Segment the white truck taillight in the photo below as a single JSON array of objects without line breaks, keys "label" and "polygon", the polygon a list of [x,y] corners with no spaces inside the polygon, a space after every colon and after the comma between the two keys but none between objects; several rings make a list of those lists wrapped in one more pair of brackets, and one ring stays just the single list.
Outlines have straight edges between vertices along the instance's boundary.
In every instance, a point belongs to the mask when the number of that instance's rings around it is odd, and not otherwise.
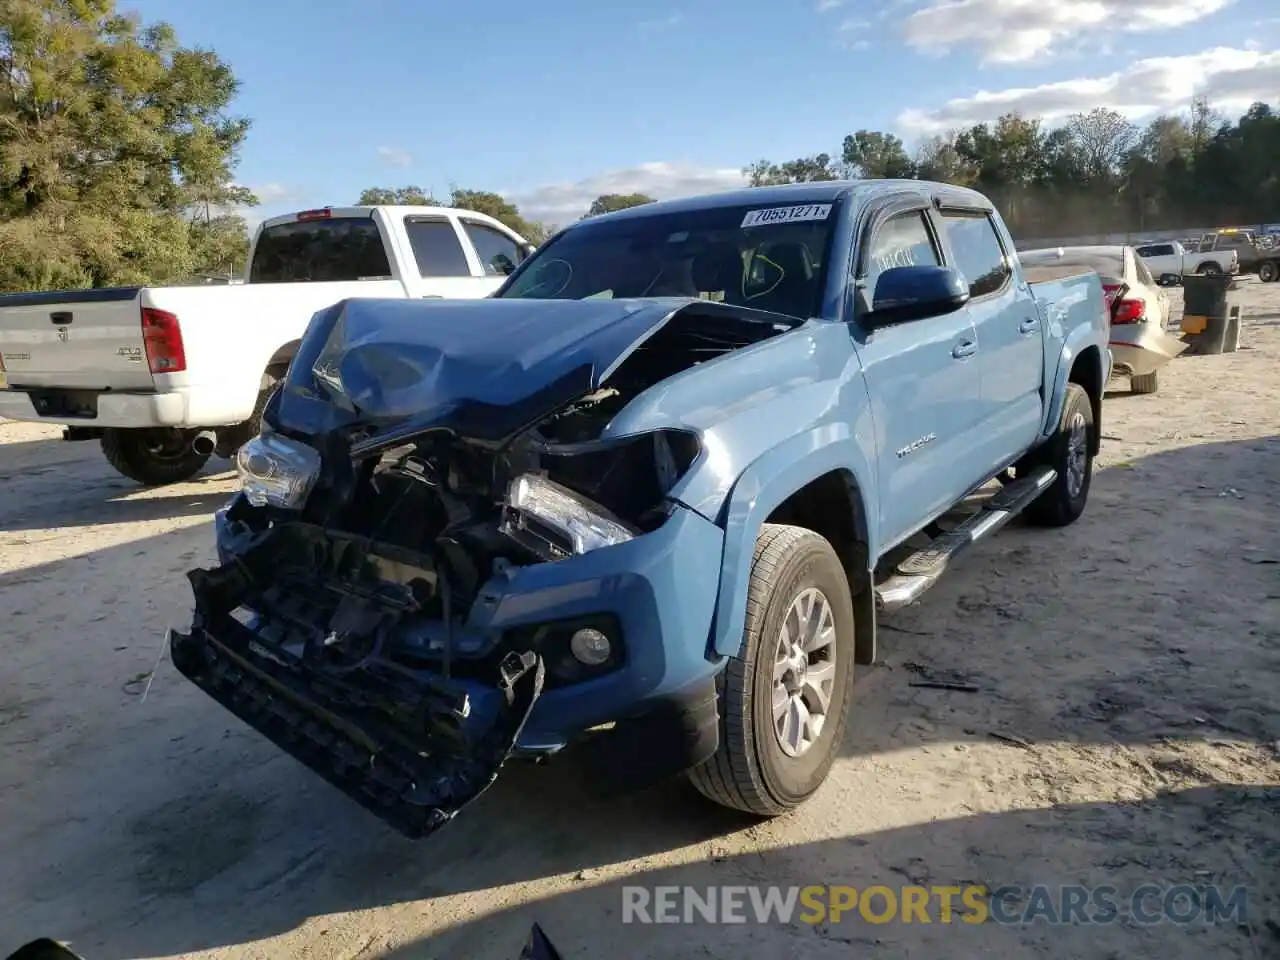
[{"label": "white truck taillight", "polygon": [[154,374],[164,374],[186,371],[185,347],[178,319],[173,313],[144,306],[141,311],[141,320],[143,340],[150,371]]}]

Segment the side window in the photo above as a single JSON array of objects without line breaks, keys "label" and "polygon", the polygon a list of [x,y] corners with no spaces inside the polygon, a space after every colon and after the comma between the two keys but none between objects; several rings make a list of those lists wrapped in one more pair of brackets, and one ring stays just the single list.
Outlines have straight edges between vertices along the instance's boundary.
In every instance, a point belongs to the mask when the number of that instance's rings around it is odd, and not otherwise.
[{"label": "side window", "polygon": [[475,248],[485,273],[492,276],[505,276],[510,274],[521,259],[521,255],[516,243],[505,234],[486,225],[462,220],[462,227]]},{"label": "side window", "polygon": [[1158,255],[1159,248],[1154,246],[1143,246],[1136,248],[1136,253],[1142,257],[1146,257]]},{"label": "side window", "polygon": [[864,274],[868,302],[874,302],[875,288],[879,275],[888,269],[901,266],[939,266],[941,262],[922,213],[913,212],[895,216],[879,226],[873,236],[865,263]]},{"label": "side window", "polygon": [[404,222],[421,278],[466,277],[472,276],[464,251],[453,226],[447,219],[427,219],[407,217]]},{"label": "side window", "polygon": [[951,247],[956,261],[954,265],[964,276],[970,285],[971,297],[978,298],[997,291],[1003,287],[1011,275],[1011,269],[993,224],[987,214],[943,212],[943,217]]}]

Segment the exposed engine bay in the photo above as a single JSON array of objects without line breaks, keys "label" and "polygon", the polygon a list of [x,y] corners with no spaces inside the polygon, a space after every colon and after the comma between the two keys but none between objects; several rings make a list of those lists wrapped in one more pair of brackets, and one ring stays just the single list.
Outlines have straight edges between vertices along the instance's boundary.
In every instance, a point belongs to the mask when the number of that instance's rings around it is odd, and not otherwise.
[{"label": "exposed engine bay", "polygon": [[[678,428],[616,438],[602,436],[617,414],[642,393],[674,375],[794,328],[795,320],[698,301],[680,307],[649,301],[639,309],[623,303],[526,305],[526,309],[605,316],[588,337],[613,336],[593,353],[576,340],[563,351],[524,360],[520,371],[542,364],[543,373],[512,390],[511,380],[468,380],[466,364],[485,372],[490,342],[481,334],[449,353],[432,343],[418,350],[385,341],[394,324],[360,326],[361,316],[333,318],[314,335],[308,367],[296,365],[264,410],[263,432],[237,453],[243,492],[217,520],[221,567],[189,573],[196,602],[191,631],[170,633],[174,665],[212,697],[407,836],[419,837],[442,826],[492,784],[543,691],[606,676],[625,664],[628,642],[611,612],[490,629],[485,624],[515,572],[628,541],[665,524],[674,506],[667,495],[700,455],[698,435]],[[363,355],[351,362],[331,343],[335,330],[345,337],[368,336]],[[480,417],[499,396],[509,399],[504,412]],[[389,370],[396,394],[369,378]],[[480,399],[449,395],[454,379]],[[388,412],[384,417],[361,409],[355,396]],[[608,319],[640,329],[642,337],[608,326]],[[318,415],[327,428],[306,430],[305,417]],[[416,388],[433,404],[411,409]]]}]

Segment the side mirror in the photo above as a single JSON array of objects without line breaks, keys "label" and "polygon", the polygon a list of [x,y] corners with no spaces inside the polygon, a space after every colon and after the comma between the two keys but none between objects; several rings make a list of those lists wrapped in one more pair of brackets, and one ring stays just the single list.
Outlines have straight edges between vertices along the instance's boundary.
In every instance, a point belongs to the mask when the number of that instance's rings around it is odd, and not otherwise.
[{"label": "side mirror", "polygon": [[951,313],[963,307],[970,298],[969,284],[958,271],[951,267],[914,265],[894,267],[886,270],[877,277],[871,312],[866,317],[869,324],[875,328]]}]

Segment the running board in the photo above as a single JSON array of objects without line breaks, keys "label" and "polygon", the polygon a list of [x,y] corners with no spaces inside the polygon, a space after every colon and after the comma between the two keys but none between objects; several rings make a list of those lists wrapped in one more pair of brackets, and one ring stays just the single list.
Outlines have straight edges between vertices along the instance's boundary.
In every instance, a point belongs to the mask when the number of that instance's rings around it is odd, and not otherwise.
[{"label": "running board", "polygon": [[898,564],[893,574],[875,588],[877,609],[891,612],[914,602],[939,580],[952,560],[974,543],[997,531],[1039,497],[1057,478],[1056,470],[1042,466],[1028,476],[1004,486],[983,502],[983,506],[954,529],[933,540],[929,546],[910,555]]}]

